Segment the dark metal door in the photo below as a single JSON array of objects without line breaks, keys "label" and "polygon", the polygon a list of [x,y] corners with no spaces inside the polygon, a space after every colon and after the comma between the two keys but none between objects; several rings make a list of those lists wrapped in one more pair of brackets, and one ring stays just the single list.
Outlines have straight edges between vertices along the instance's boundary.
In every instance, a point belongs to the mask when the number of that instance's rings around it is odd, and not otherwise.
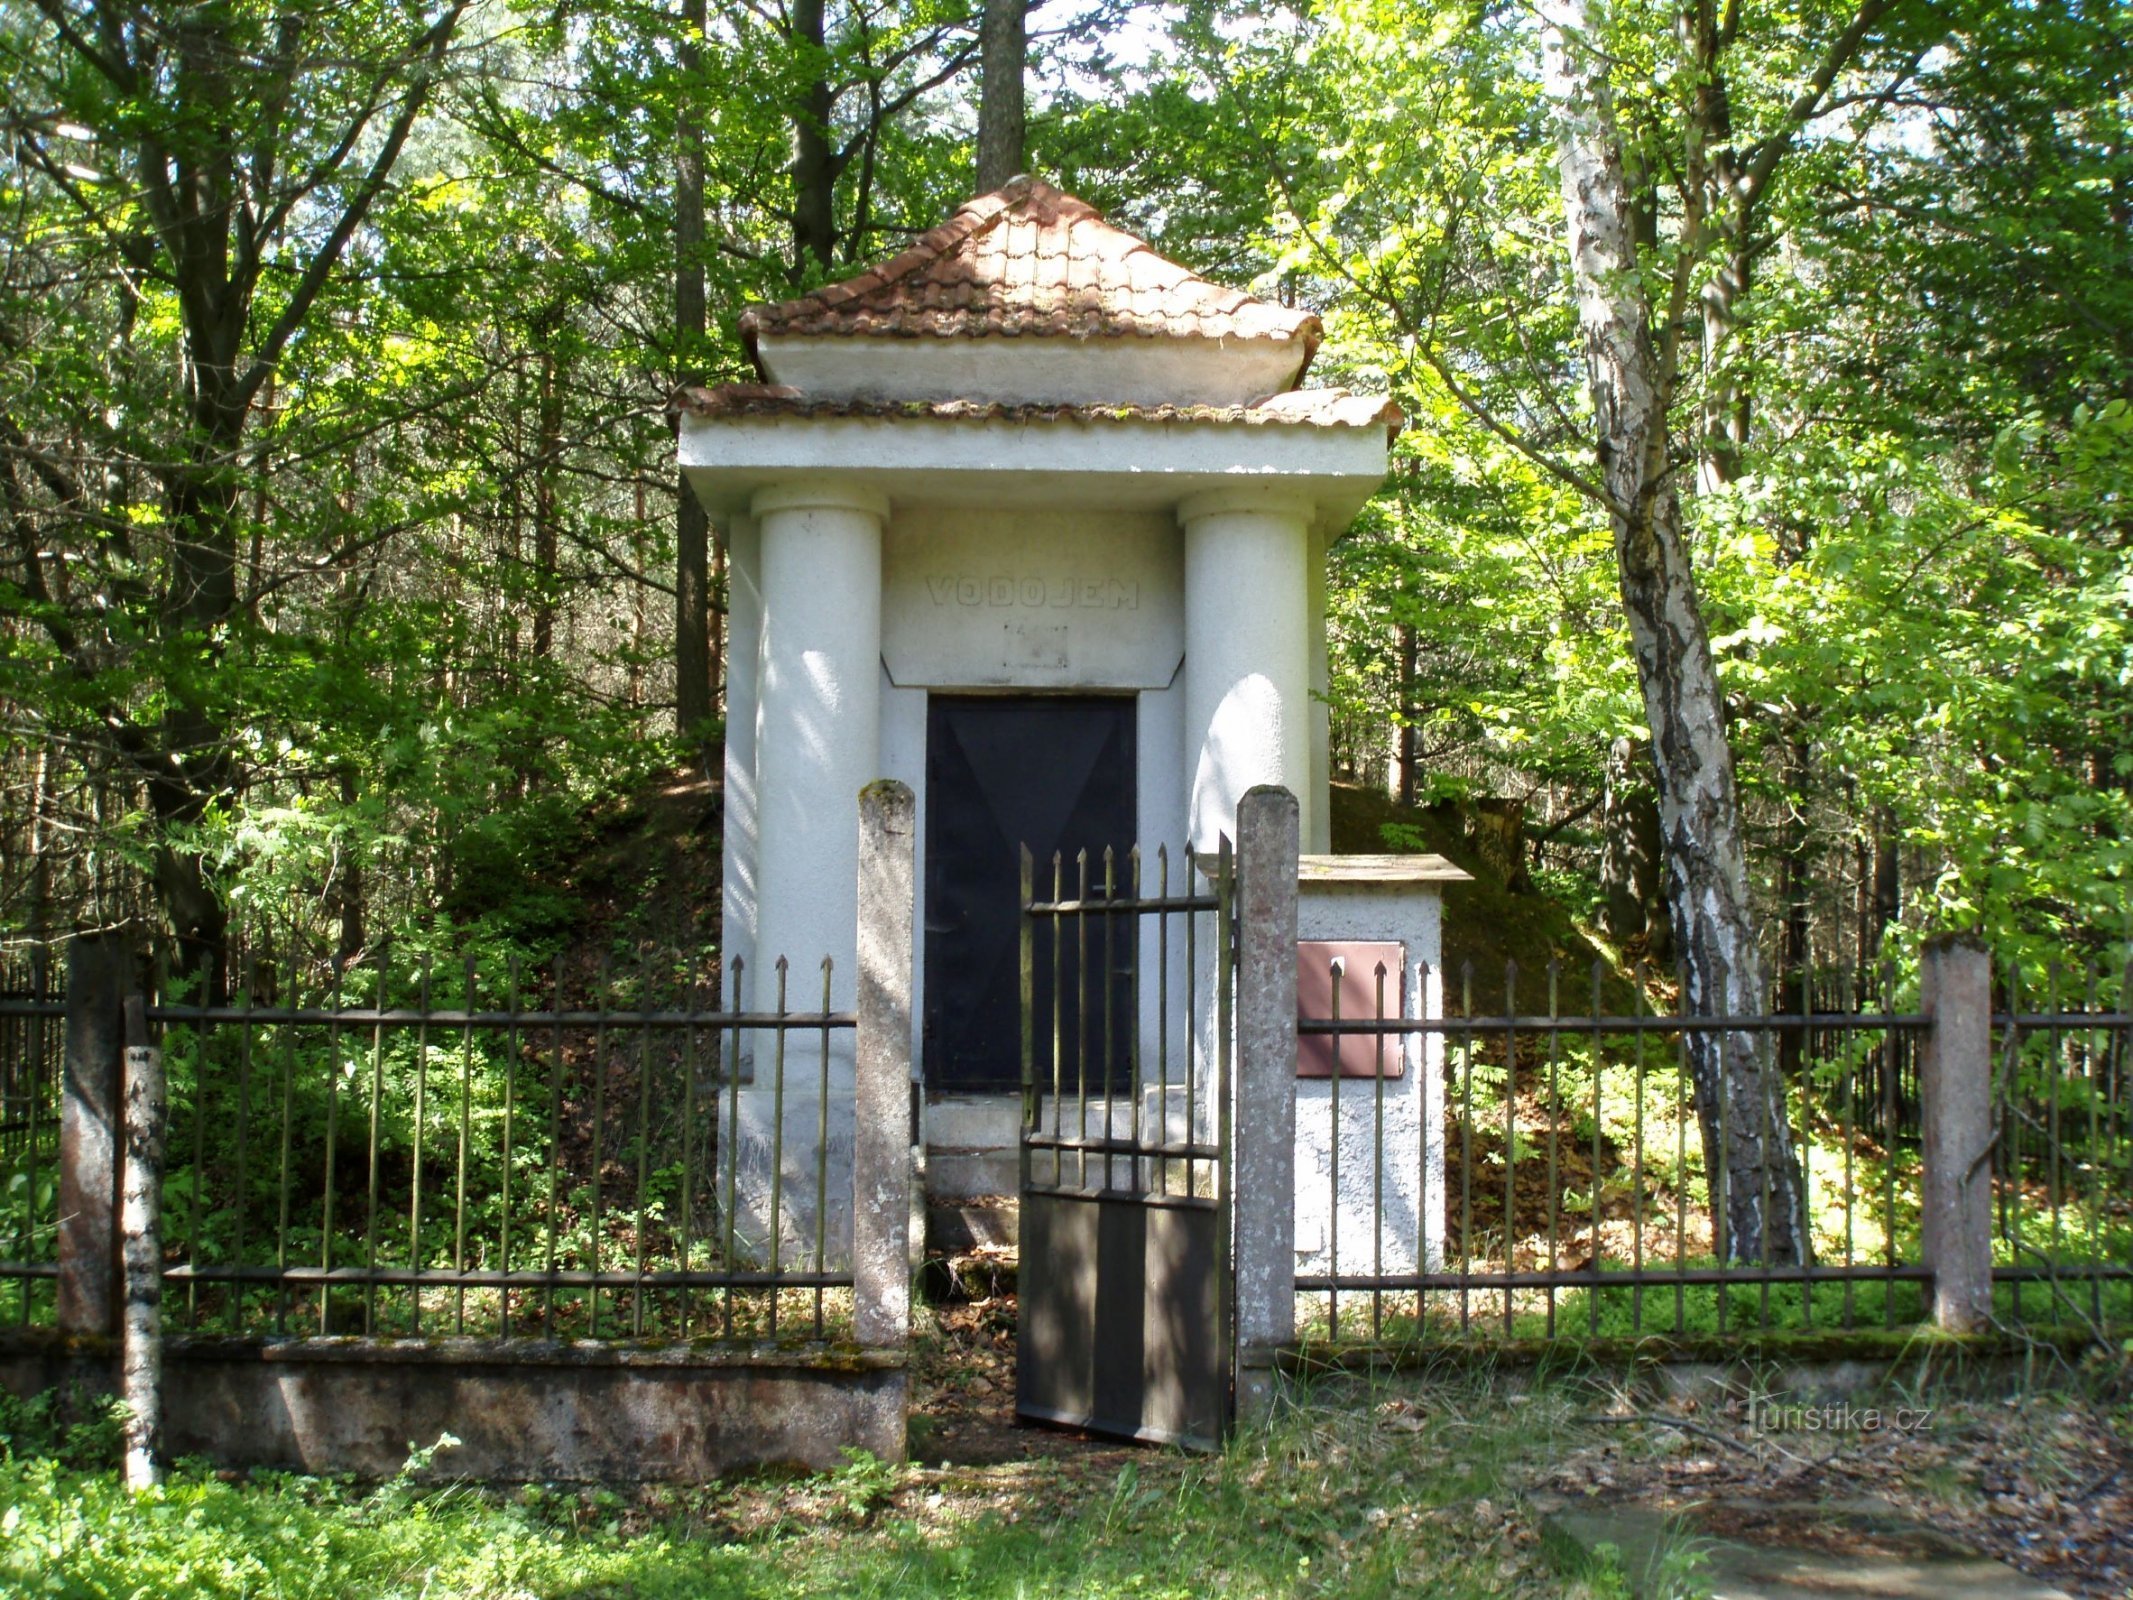
[{"label": "dark metal door", "polygon": [[[1113,858],[1109,875],[1023,854],[1021,957],[1023,1100],[1019,1235],[1018,1416],[1112,1435],[1212,1449],[1226,1436],[1234,1408],[1228,1173],[1233,881],[1227,842],[1216,861]],[[1056,976],[1075,952],[1090,953],[1079,971],[1114,974],[1108,982],[1069,983]],[[1138,962],[1118,963],[1119,949],[1137,950]]]},{"label": "dark metal door", "polygon": [[[927,788],[923,1073],[928,1088],[1012,1092],[1021,1086],[1016,849],[1022,845],[1072,865],[1085,851],[1100,883],[1103,852],[1125,855],[1135,834],[1135,702],[1129,697],[935,697],[929,701]],[[1081,985],[1081,949],[1069,949],[1059,978],[1071,991]],[[1118,946],[1115,955],[1130,974],[1131,949]],[[1080,1049],[1070,1016],[1067,1049]]]}]

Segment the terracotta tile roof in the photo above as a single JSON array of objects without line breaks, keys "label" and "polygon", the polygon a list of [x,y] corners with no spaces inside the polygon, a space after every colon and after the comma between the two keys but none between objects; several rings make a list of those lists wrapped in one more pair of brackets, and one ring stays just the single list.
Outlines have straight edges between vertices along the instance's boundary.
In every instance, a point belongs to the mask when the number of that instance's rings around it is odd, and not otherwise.
[{"label": "terracotta tile roof", "polygon": [[750,306],[738,326],[752,358],[761,336],[844,335],[903,337],[1139,337],[1301,342],[1306,363],[1322,332],[1315,314],[1267,302],[1205,280],[1106,222],[1096,209],[1033,178],[1023,177],[971,202],[899,254],[848,279],[780,304]]},{"label": "terracotta tile roof", "polygon": [[694,386],[677,391],[670,405],[673,411],[706,418],[766,417],[894,419],[899,418],[1030,423],[1218,423],[1334,427],[1382,426],[1393,437],[1404,423],[1404,415],[1390,399],[1338,389],[1290,390],[1244,406],[1186,405],[1065,405],[988,403],[965,400],[895,401],[812,398],[791,387],[761,384],[731,384],[708,388]]}]

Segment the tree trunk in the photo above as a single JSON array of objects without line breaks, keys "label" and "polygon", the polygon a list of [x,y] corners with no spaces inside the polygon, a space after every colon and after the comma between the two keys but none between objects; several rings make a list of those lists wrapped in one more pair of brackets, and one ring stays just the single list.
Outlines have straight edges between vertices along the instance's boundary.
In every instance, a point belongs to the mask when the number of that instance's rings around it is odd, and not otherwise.
[{"label": "tree trunk", "polygon": [[1025,98],[1027,0],[984,0],[980,37],[981,94],[977,134],[976,189],[979,194],[992,193],[1024,170],[1026,121]]},{"label": "tree trunk", "polygon": [[559,596],[559,510],[556,475],[561,446],[562,398],[556,359],[552,352],[543,352],[540,362],[535,473],[534,542],[534,612],[532,628],[532,654],[543,661],[552,655]]},{"label": "tree trunk", "polygon": [[[674,297],[677,386],[703,381],[701,357],[707,333],[705,266],[704,131],[695,104],[701,70],[701,42],[706,23],[706,0],[684,0],[680,56],[683,78],[677,145]],[[709,530],[705,511],[686,482],[677,483],[675,596],[676,733],[684,739],[695,735],[712,717],[710,647],[707,624]]]},{"label": "tree trunk", "polygon": [[[340,914],[339,957],[343,967],[353,964],[365,948],[367,912],[365,876],[360,855],[351,851],[342,862],[337,894]],[[338,776],[340,798],[344,806],[353,809],[359,798],[358,778],[354,762],[344,761]]]},{"label": "tree trunk", "polygon": [[677,676],[676,732],[682,737],[701,739],[713,714],[709,630],[709,565],[710,533],[707,515],[694,493],[685,483],[680,490],[677,520],[676,672]]},{"label": "tree trunk", "polygon": [[[265,534],[269,512],[272,475],[271,439],[263,436],[254,452],[253,473],[252,525],[250,531],[243,602],[246,617],[254,626],[258,624],[258,602],[264,567]],[[262,389],[256,409],[264,428],[270,428],[275,405],[276,375],[270,372]]]},{"label": "tree trunk", "polygon": [[[219,1004],[224,997],[227,913],[205,858],[185,839],[232,784],[234,757],[219,692],[222,654],[236,607],[236,522],[241,490],[237,462],[244,410],[203,394],[193,407],[202,424],[188,465],[174,476],[165,501],[173,540],[162,619],[165,639],[186,645],[165,684],[168,698],[156,750],[147,761],[146,788],[159,833],[152,859],[152,875],[176,945],[174,969],[192,982],[194,1003]],[[209,389],[228,373],[196,368],[195,383]]]},{"label": "tree trunk", "polygon": [[709,612],[709,658],[712,713],[722,719],[725,713],[725,626],[729,599],[728,570],[730,555],[726,530],[713,529],[711,581],[707,608]]},{"label": "tree trunk", "polygon": [[1862,966],[1878,959],[1883,937],[1901,915],[1901,882],[1900,839],[1893,814],[1886,805],[1878,805],[1873,809],[1871,850],[1872,876],[1869,925],[1862,946]]},{"label": "tree trunk", "polygon": [[1642,939],[1645,957],[1663,970],[1672,966],[1674,951],[1671,915],[1667,903],[1663,834],[1649,766],[1640,759],[1636,741],[1624,736],[1613,741],[1603,778],[1600,930],[1619,947]]},{"label": "tree trunk", "polygon": [[[1625,177],[1604,64],[1581,0],[1550,0],[1543,8],[1544,72],[1558,115],[1560,173],[1594,409],[1598,461],[1615,543],[1620,584],[1650,729],[1687,1012],[1696,1015],[1760,1015],[1768,987],[1752,919],[1734,770],[1715,667],[1683,535],[1668,434],[1673,379],[1658,357],[1633,238],[1633,207]],[[1691,1034],[1688,1051],[1722,1257],[1793,1265],[1807,1259],[1803,1201],[1774,1053],[1763,1033]]]},{"label": "tree trunk", "polygon": [[27,850],[28,872],[26,926],[34,957],[40,951],[50,931],[52,895],[51,866],[47,819],[52,789],[56,781],[54,755],[58,741],[48,737],[38,748],[33,760],[30,801],[27,818]]},{"label": "tree trunk", "polygon": [[837,164],[829,136],[834,102],[828,76],[824,0],[795,0],[791,10],[792,41],[804,72],[803,88],[794,109],[793,211],[794,277],[804,277],[810,256],[820,269],[833,265],[835,249],[834,196]]},{"label": "tree trunk", "polygon": [[[640,476],[634,487],[634,515],[629,536],[632,564],[639,576],[631,583],[631,626],[624,702],[634,711],[642,709],[645,696],[645,669],[649,643],[649,626],[646,583],[641,575],[646,570],[647,554],[645,544],[647,509],[644,484]],[[645,731],[641,725],[635,730],[641,739]]]},{"label": "tree trunk", "polygon": [[1753,268],[1750,247],[1756,199],[1743,180],[1733,142],[1730,96],[1719,59],[1727,41],[1715,0],[1694,0],[1687,20],[1698,68],[1692,115],[1703,150],[1703,215],[1718,237],[1717,265],[1700,290],[1701,351],[1704,370],[1699,487],[1710,491],[1731,482],[1739,475],[1747,418],[1747,395],[1729,351]]},{"label": "tree trunk", "polygon": [[[1779,1010],[1809,1011],[1812,893],[1815,866],[1810,857],[1812,840],[1805,809],[1808,786],[1812,779],[1811,748],[1804,732],[1796,726],[1789,730],[1783,744],[1786,809],[1780,836],[1780,886],[1782,918],[1776,991]],[[1796,1031],[1779,1035],[1779,1063],[1787,1081],[1796,1081],[1804,1063],[1804,1037]]]},{"label": "tree trunk", "polygon": [[1462,802],[1461,809],[1467,839],[1484,862],[1500,874],[1509,893],[1524,893],[1531,888],[1525,825],[1525,801],[1514,797],[1485,796]]},{"label": "tree trunk", "polygon": [[1412,624],[1401,624],[1399,631],[1400,666],[1399,687],[1398,779],[1395,798],[1403,805],[1413,805],[1416,800],[1417,729],[1416,683],[1418,668],[1418,642],[1416,630]]},{"label": "tree trunk", "polygon": [[[1741,303],[1749,288],[1753,265],[1748,239],[1752,218],[1747,201],[1732,201],[1719,216],[1725,244],[1718,267],[1702,293],[1701,310],[1705,380],[1703,401],[1700,485],[1707,493],[1733,481],[1739,474],[1746,445],[1750,413],[1750,389],[1739,380],[1738,362],[1731,348],[1738,330]],[[1719,161],[1715,170],[1730,177],[1731,161]]]},{"label": "tree trunk", "polygon": [[123,1295],[121,1323],[121,1398],[126,1407],[124,1473],[128,1489],[139,1493],[164,1482],[161,1204],[167,1124],[167,1098],[161,1052],[149,1044],[143,997],[129,994],[125,1004],[121,1140],[120,1230]]}]

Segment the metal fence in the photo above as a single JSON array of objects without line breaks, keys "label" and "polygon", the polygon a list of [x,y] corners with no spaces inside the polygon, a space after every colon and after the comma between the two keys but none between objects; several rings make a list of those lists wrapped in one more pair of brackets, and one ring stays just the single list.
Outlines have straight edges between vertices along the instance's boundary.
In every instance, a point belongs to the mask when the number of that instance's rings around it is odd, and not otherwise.
[{"label": "metal fence", "polygon": [[1217,996],[1229,970],[1227,889],[1230,860],[1227,848],[1201,858],[1188,846],[1175,870],[1167,847],[1159,847],[1147,873],[1138,848],[1036,863],[1023,852],[1021,979],[1023,1079],[1022,1188],[1173,1196],[1214,1202],[1223,1150],[1227,1036],[1217,1014]]},{"label": "metal fence", "polygon": [[[244,964],[231,1003],[207,1008],[162,995],[146,1011],[166,1054],[171,1116],[163,1211],[170,1323],[200,1332],[837,1339],[852,1316],[849,1184],[853,1015],[829,1008],[829,972],[778,970],[771,1007],[751,1015],[636,966],[536,971],[386,957],[355,967],[287,957]],[[1324,1166],[1298,1166],[1295,1201],[1330,1219],[1314,1239],[1298,1234],[1297,1288],[1307,1332],[1341,1340],[1735,1334],[1909,1326],[1927,1314],[1918,1059],[1932,1017],[1886,974],[1864,994],[1837,978],[1763,1017],[1695,1019],[1669,1013],[1660,983],[1551,969],[1535,978],[1509,969],[1498,999],[1477,1006],[1474,972],[1440,973],[1441,1015],[1404,1020],[1387,994],[1368,1015],[1298,1025],[1333,1037],[1344,1069],[1311,1090],[1330,1129]],[[1994,1315],[2009,1327],[2133,1327],[2133,976],[2113,969],[2006,966],[1993,982],[1989,1117],[1976,1142],[1992,1199]],[[1047,1173],[1157,1194],[1210,1194],[1221,1143],[1188,1071],[1204,1001],[1151,1005],[1149,997],[1211,983],[1216,941],[1159,912],[1179,891],[1129,879],[1109,885],[1058,882],[1047,915],[1086,902],[1095,915],[1051,932],[1041,967],[1085,926],[1092,946],[1038,1008],[1042,1092],[1024,1152]],[[40,969],[0,969],[0,1326],[49,1324],[55,1317],[60,1197],[59,1080],[66,1005]],[[1781,1114],[1797,1153],[1812,1251],[1807,1263],[1733,1259],[1718,1235],[1686,1052],[1698,1029],[1788,1040]],[[1439,1098],[1421,1118],[1402,1122],[1385,1056],[1407,1040]]]},{"label": "metal fence", "polygon": [[52,983],[49,952],[40,947],[0,958],[0,1253],[9,1259],[0,1263],[0,1326],[29,1320],[34,1302],[50,1303],[50,1282],[56,1275],[59,1115],[64,1006]]},{"label": "metal fence", "polygon": [[2000,974],[1994,1050],[1992,1171],[1996,1237],[1995,1300],[2014,1320],[2085,1323],[2097,1332],[2133,1323],[2133,1066],[2133,961],[2123,971],[2051,963],[2038,972],[2010,962]]},{"label": "metal fence", "polygon": [[[1648,972],[1624,984],[1595,966],[1581,987],[1591,1004],[1575,1012],[1559,1003],[1567,978],[1558,966],[1540,975],[1545,1007],[1522,1012],[1518,969],[1504,971],[1501,1009],[1477,1010],[1471,965],[1444,982],[1443,1017],[1402,1021],[1380,982],[1373,1015],[1358,1017],[1332,1019],[1299,1023],[1301,1034],[1331,1035],[1341,1066],[1325,1085],[1326,1167],[1298,1175],[1304,1209],[1330,1219],[1315,1240],[1299,1236],[1300,1326],[1317,1339],[1389,1341],[1442,1337],[1705,1336],[1909,1326],[1928,1315],[1921,1233],[1920,1044],[1933,1018],[1904,1000],[1891,973],[1862,993],[1840,976],[1756,1017],[1692,1018],[1652,1008],[1648,997],[1665,992]],[[2074,985],[2049,981],[2041,1009],[2014,1005],[2029,987],[2011,970],[2004,979],[1991,1166],[1998,1233],[1995,1314],[2009,1324],[2133,1322],[2133,1148],[2128,1129],[2127,1016],[2100,1003],[2099,972]],[[1749,1108],[1766,1142],[1783,1116],[1805,1201],[1806,1260],[1741,1259],[1725,1246],[1699,1122],[1687,1050],[1692,1033],[1753,1032],[1787,1065],[1780,1099]],[[1403,1124],[1388,1052],[1411,1038],[1442,1087],[1441,1113]],[[1716,1107],[1722,1150],[1728,1108]]]},{"label": "metal fence", "polygon": [[56,1020],[57,997],[50,979],[49,953],[42,947],[0,955],[0,1161],[13,1167],[56,1137],[62,1031]]},{"label": "metal fence", "polygon": [[[166,1319],[179,1332],[820,1340],[844,1337],[853,1311],[849,1233],[852,1013],[830,1009],[831,964],[800,975],[778,961],[769,1011],[742,1012],[743,963],[732,962],[731,1001],[664,982],[652,965],[573,971],[394,959],[389,952],[359,966],[265,956],[244,964],[230,1002],[211,1006],[159,995],[145,1009],[167,1067],[170,1133],[163,1191]],[[18,1324],[49,1322],[54,1306],[57,1141],[39,1129],[19,1153],[9,1146],[10,1208],[0,1282]],[[63,1005],[49,998],[11,1003],[7,1026],[59,1034]]]}]

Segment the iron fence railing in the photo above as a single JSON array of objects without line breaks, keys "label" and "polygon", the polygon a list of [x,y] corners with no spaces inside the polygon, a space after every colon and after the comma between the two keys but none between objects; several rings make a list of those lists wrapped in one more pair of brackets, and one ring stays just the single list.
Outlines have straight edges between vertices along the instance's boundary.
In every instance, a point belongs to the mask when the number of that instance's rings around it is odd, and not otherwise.
[{"label": "iron fence railing", "polygon": [[[178,1332],[773,1339],[841,1338],[850,1326],[851,1013],[831,1009],[829,961],[807,986],[779,960],[768,1009],[743,1011],[743,962],[732,962],[730,1000],[662,983],[654,969],[575,971],[393,961],[391,955],[319,971],[299,960],[247,962],[227,1004],[157,997],[145,1012],[165,1056],[170,1128],[164,1187],[165,1316]],[[0,1277],[20,1323],[46,1320],[56,1268],[42,1210],[26,1230],[19,1213]],[[50,1002],[28,1015],[58,1028]]]},{"label": "iron fence railing", "polygon": [[[1500,1010],[1477,1011],[1471,964],[1449,984],[1441,1018],[1403,1020],[1381,996],[1366,1018],[1335,1018],[1299,1023],[1300,1033],[1332,1035],[1348,1062],[1323,1085],[1326,1169],[1299,1175],[1301,1211],[1329,1219],[1313,1238],[1299,1237],[1302,1325],[1317,1338],[1378,1340],[1456,1336],[1685,1336],[1906,1326],[1924,1316],[1930,1271],[1920,1256],[1919,1048],[1930,1017],[1899,1005],[1890,976],[1862,995],[1840,977],[1765,1015],[1698,1018],[1652,1010],[1650,974],[1623,985],[1594,966],[1582,1013],[1561,1006],[1562,968],[1546,971],[1547,1009],[1520,1012],[1516,966],[1506,969]],[[2097,1006],[2091,981],[2086,1006],[2004,1014],[1994,1178],[2002,1254],[1995,1314],[2025,1324],[2071,1310],[2099,1325],[2133,1321],[2125,1280],[2133,1257],[2133,1161],[2127,1117],[2127,1017]],[[1804,1260],[1742,1259],[1724,1245],[1686,1051],[1699,1030],[1785,1040],[1782,1100],[1754,1106],[1767,1141],[1781,1108],[1797,1161],[1810,1251]],[[1411,1039],[1442,1087],[1443,1105],[1388,1146],[1398,1088],[1386,1049]],[[1722,1150],[1728,1108],[1716,1107]]]},{"label": "iron fence railing", "polygon": [[[171,1112],[164,1220],[171,1325],[201,1332],[836,1338],[851,1314],[848,1177],[852,1015],[831,1009],[828,968],[802,978],[779,963],[770,1006],[744,1012],[739,961],[728,1004],[637,967],[563,970],[395,960],[390,954],[353,967],[287,958],[246,962],[225,1005],[161,997],[147,1011],[166,1056]],[[1297,1203],[1326,1222],[1297,1245],[1305,1327],[1331,1338],[1693,1334],[1905,1326],[1923,1315],[1928,1272],[1920,1250],[1919,1051],[1929,1020],[1886,975],[1864,994],[1837,978],[1760,1017],[1687,1018],[1654,1006],[1655,981],[1546,971],[1544,1008],[1521,1009],[1516,968],[1482,1005],[1472,967],[1434,975],[1444,1014],[1416,1021],[1381,994],[1372,1016],[1299,1023],[1302,1034],[1332,1034],[1349,1070],[1301,1087],[1298,1117],[1324,1120],[1324,1165],[1299,1165]],[[1191,930],[1211,909],[1196,883],[1135,882],[1130,860],[1111,877],[1058,867],[1036,917],[1042,958],[1085,936],[1090,946],[1037,1012],[1038,1106],[1024,1148],[1055,1181],[1190,1197],[1212,1193],[1222,1142],[1192,1070],[1216,942]],[[1989,1178],[1995,1220],[1995,1313],[2011,1325],[2133,1326],[2133,975],[2080,967],[2005,968],[1995,984]],[[1782,1114],[1798,1154],[1812,1251],[1806,1263],[1735,1259],[1716,1228],[1686,1051],[1696,1031],[1736,1031],[1785,1042]],[[25,963],[0,973],[0,1326],[48,1323],[56,1306],[62,996]],[[1405,1122],[1382,1061],[1397,1041],[1438,1098]]]},{"label": "iron fence railing", "polygon": [[1997,986],[2006,1009],[1994,1014],[1993,1134],[1990,1168],[1994,1191],[1996,1297],[2015,1318],[2086,1322],[2097,1330],[2133,1321],[2133,1084],[2129,1084],[2133,1038],[2133,963],[2116,975],[2097,965],[2047,964],[2040,973],[2009,962]]},{"label": "iron fence railing", "polygon": [[1022,863],[1023,1186],[1213,1200],[1224,1150],[1221,1094],[1227,1037],[1214,1016],[1230,956],[1221,887],[1230,868],[1227,848],[1203,857],[1187,847],[1175,880],[1168,847],[1158,847],[1148,872],[1137,847],[1036,863],[1025,851]]},{"label": "iron fence railing", "polygon": [[64,1009],[50,980],[49,952],[40,948],[0,955],[0,1161],[14,1161],[43,1139],[55,1135],[63,1035],[58,1021]]},{"label": "iron fence railing", "polygon": [[27,1323],[41,1311],[49,1313],[56,1264],[59,1174],[58,1157],[61,1064],[64,1038],[64,1003],[51,980],[50,952],[41,947],[0,957],[0,1259],[0,1325]]}]

